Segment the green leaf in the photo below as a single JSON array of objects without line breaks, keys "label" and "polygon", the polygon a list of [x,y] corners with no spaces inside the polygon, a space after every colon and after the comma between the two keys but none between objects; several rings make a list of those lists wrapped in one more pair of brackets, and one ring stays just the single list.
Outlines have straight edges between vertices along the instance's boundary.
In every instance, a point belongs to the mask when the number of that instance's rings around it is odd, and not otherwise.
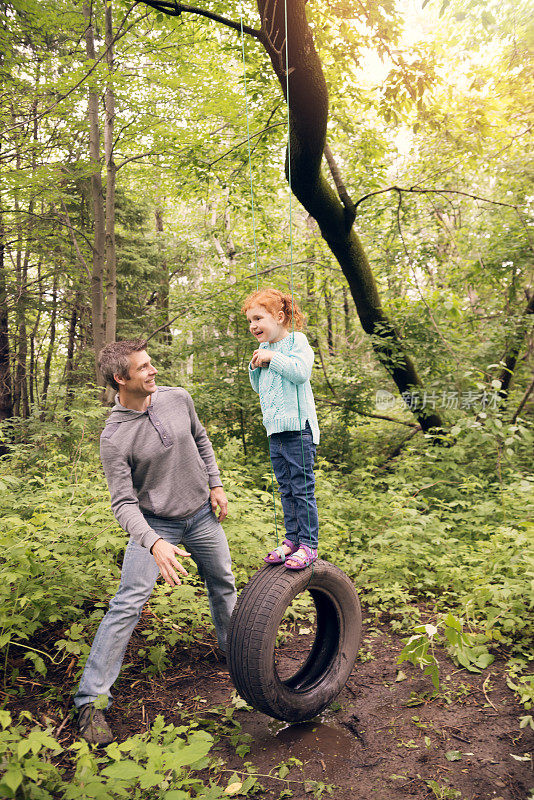
[{"label": "green leaf", "polygon": [[109,702],[108,696],[106,694],[102,694],[97,696],[93,702],[95,709],[102,710],[106,708]]},{"label": "green leaf", "polygon": [[445,756],[447,760],[451,762],[456,761],[458,761],[462,759],[462,755],[461,751],[455,750],[450,750],[446,752]]},{"label": "green leaf", "polygon": [[438,663],[434,658],[434,662],[429,664],[424,671],[424,675],[425,674],[430,676],[435,689],[438,690],[440,685],[439,676],[439,667]]},{"label": "green leaf", "polygon": [[241,794],[246,794],[254,787],[257,782],[257,778],[252,775],[248,775],[248,776],[243,783],[241,790]]},{"label": "green leaf", "polygon": [[212,747],[213,741],[212,737],[205,732],[201,731],[191,736],[188,744],[184,744],[183,740],[178,740],[171,748],[171,752],[164,757],[164,764],[167,769],[175,769],[178,767],[189,766],[194,764],[204,758]]},{"label": "green leaf", "polygon": [[4,730],[12,724],[12,720],[10,712],[4,709],[0,709],[0,724]]},{"label": "green leaf", "polygon": [[140,765],[133,761],[129,760],[125,760],[115,762],[102,770],[103,774],[111,778],[123,780],[131,780],[139,777],[144,774],[145,770]]},{"label": "green leaf", "polygon": [[22,782],[23,776],[22,770],[10,767],[6,773],[2,776],[2,780],[14,793]]},{"label": "green leaf", "polygon": [[484,10],[481,15],[481,21],[485,28],[488,28],[494,24],[495,24],[495,19],[493,15],[488,11]]},{"label": "green leaf", "polygon": [[444,620],[444,624],[450,628],[452,628],[458,632],[458,633],[462,633],[463,627],[460,621],[449,612]]},{"label": "green leaf", "polygon": [[241,793],[241,791],[243,784],[241,781],[237,781],[228,785],[225,789],[223,793],[226,796],[234,796]]},{"label": "green leaf", "polygon": [[495,658],[493,654],[487,652],[483,653],[476,658],[475,664],[482,669],[486,668],[494,662]]},{"label": "green leaf", "polygon": [[20,760],[29,752],[32,746],[32,742],[27,738],[19,741],[17,747],[17,755]]}]

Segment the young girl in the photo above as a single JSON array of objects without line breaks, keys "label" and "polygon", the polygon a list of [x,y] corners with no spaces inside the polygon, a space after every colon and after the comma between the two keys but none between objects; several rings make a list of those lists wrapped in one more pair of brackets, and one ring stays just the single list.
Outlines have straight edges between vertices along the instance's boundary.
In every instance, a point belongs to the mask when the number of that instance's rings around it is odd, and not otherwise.
[{"label": "young girl", "polygon": [[250,331],[260,346],[253,353],[249,368],[249,376],[253,389],[259,394],[264,423],[269,439],[270,456],[279,487],[284,515],[286,537],[282,545],[267,555],[264,560],[269,564],[285,564],[288,569],[297,570],[307,567],[317,558],[318,534],[318,513],[314,494],[315,480],[313,470],[316,448],[319,441],[319,431],[310,379],[314,356],[305,334],[290,330],[302,327],[302,314],[290,295],[285,295],[276,289],[264,288],[248,296],[243,307],[250,325]]}]

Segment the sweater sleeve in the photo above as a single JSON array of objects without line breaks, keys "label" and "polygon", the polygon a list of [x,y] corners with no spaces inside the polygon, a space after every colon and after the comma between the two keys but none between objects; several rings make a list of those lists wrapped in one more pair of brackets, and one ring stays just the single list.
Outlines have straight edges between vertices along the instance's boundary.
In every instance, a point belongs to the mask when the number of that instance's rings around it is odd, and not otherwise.
[{"label": "sweater sleeve", "polygon": [[252,369],[249,362],[248,370],[250,382],[253,389],[256,393],[259,393],[259,383],[261,368],[259,367]]},{"label": "sweater sleeve", "polygon": [[131,468],[126,459],[110,440],[103,438],[100,447],[101,458],[111,498],[111,506],[113,514],[123,529],[139,544],[148,549],[161,537],[148,525],[139,507],[139,502],[133,487]]},{"label": "sweater sleeve", "polygon": [[291,350],[287,355],[280,352],[274,352],[268,367],[278,373],[284,378],[295,384],[302,384],[309,380],[311,376],[314,358],[314,353],[305,335],[301,333],[299,334],[294,334],[294,341]]},{"label": "sweater sleeve", "polygon": [[191,419],[191,432],[194,438],[199,453],[206,467],[208,474],[208,480],[210,489],[223,485],[221,480],[219,471],[212,445],[208,437],[205,429],[202,425],[197,415],[192,397],[187,392],[187,401],[190,419]]}]

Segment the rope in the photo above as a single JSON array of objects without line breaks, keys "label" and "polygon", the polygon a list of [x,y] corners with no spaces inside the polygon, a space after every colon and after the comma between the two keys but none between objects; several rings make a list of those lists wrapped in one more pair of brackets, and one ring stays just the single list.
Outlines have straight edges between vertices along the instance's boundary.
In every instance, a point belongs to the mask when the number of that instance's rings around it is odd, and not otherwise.
[{"label": "rope", "polygon": [[[294,296],[293,244],[292,205],[291,153],[290,118],[289,64],[289,38],[287,8],[287,0],[284,0],[284,14],[285,32],[286,52],[285,56],[286,78],[287,133],[287,152],[288,174],[289,200],[289,227],[290,249],[290,284],[293,310],[295,305]],[[311,538],[311,533],[310,512],[308,498],[308,491],[302,429],[302,425],[299,394],[299,387],[296,383],[297,404],[302,458],[304,477],[306,505],[308,522],[308,533]],[[295,335],[295,318],[293,313],[292,318],[292,326],[293,344]],[[313,561],[312,563],[312,572],[310,576],[310,581],[313,574]]]},{"label": "rope", "polygon": [[[289,198],[289,227],[290,249],[290,285],[293,310],[295,305],[294,293],[293,246],[292,197],[290,121],[289,65],[289,55],[287,5],[287,0],[284,0],[284,14],[286,49],[285,59],[286,73],[287,136],[287,155]],[[246,106],[247,137],[250,191],[251,195],[254,247],[256,279],[256,288],[259,289],[258,258],[255,219],[250,140],[249,112],[246,73],[246,66],[243,27],[243,19],[241,15],[240,21],[244,82]],[[305,490],[306,505],[308,522],[308,533],[311,538],[311,531],[310,512],[308,498],[308,487],[306,475],[306,468],[303,439],[302,423],[298,383],[296,385],[297,404]],[[277,547],[279,543],[272,460],[269,454],[276,538]],[[293,312],[292,317],[292,336],[294,345],[295,329],[295,316]],[[313,575],[314,565],[312,561],[312,570],[310,576],[310,581]]]},{"label": "rope", "polygon": [[243,29],[243,19],[241,15],[240,21],[241,29],[241,38],[243,65],[243,71],[245,95],[246,111],[247,142],[248,152],[249,176],[251,199],[253,231],[254,251],[254,255],[256,278],[256,289],[259,288],[258,262],[256,232],[252,172],[251,158],[250,137],[249,114],[248,99],[245,56],[244,38]]},{"label": "rope", "polygon": [[[254,256],[256,279],[256,289],[259,289],[258,256],[254,208],[254,201],[251,158],[250,136],[248,97],[247,89],[246,68],[243,26],[243,18],[241,15],[240,20],[244,83],[246,107],[247,138],[248,152],[249,174],[252,211],[254,251]],[[275,526],[276,545],[279,546],[278,524],[277,519],[275,490],[274,485],[274,475],[271,456],[269,452],[269,457],[271,484],[271,490],[273,501],[274,522]]]}]

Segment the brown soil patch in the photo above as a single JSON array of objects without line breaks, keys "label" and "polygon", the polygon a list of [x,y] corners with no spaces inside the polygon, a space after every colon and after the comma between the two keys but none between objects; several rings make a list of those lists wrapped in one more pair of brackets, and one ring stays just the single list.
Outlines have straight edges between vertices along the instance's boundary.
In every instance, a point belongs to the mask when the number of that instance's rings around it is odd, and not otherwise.
[{"label": "brown soil patch", "polygon": [[[250,734],[250,752],[243,757],[238,756],[229,731],[219,737],[214,749],[231,771],[246,772],[245,762],[252,762],[262,777],[257,778],[264,789],[255,796],[274,800],[290,789],[295,800],[313,797],[304,782],[312,779],[333,787],[331,796],[337,800],[398,800],[402,798],[456,798],[464,800],[526,800],[534,783],[533,760],[516,761],[534,750],[534,733],[529,729],[519,730],[519,718],[526,713],[506,684],[503,661],[497,661],[480,676],[458,669],[447,657],[440,653],[441,689],[431,700],[432,683],[410,664],[401,665],[406,679],[399,681],[396,660],[402,647],[400,637],[392,634],[387,624],[367,619],[359,659],[349,681],[333,707],[312,722],[289,727],[253,710],[237,709],[233,717],[241,726],[240,734]],[[135,632],[124,663],[128,664],[114,690],[115,703],[106,715],[119,740],[147,729],[159,713],[167,723],[179,721],[184,714],[206,719],[206,726],[217,724],[223,712],[215,706],[231,707],[232,686],[225,664],[218,658],[215,647],[208,643],[173,652],[173,666],[157,678],[143,672],[136,652],[146,641]],[[24,708],[45,723],[56,725],[56,734],[65,747],[77,737],[70,715],[73,664],[59,667],[42,681],[19,675],[20,696],[6,705],[16,713]],[[303,635],[286,643],[294,659],[296,649],[310,646]],[[279,766],[294,757],[303,765],[290,764],[284,779],[278,777]],[[42,690],[52,682],[58,691],[55,698],[44,696]],[[221,775],[221,785],[226,785],[230,772]]]}]

